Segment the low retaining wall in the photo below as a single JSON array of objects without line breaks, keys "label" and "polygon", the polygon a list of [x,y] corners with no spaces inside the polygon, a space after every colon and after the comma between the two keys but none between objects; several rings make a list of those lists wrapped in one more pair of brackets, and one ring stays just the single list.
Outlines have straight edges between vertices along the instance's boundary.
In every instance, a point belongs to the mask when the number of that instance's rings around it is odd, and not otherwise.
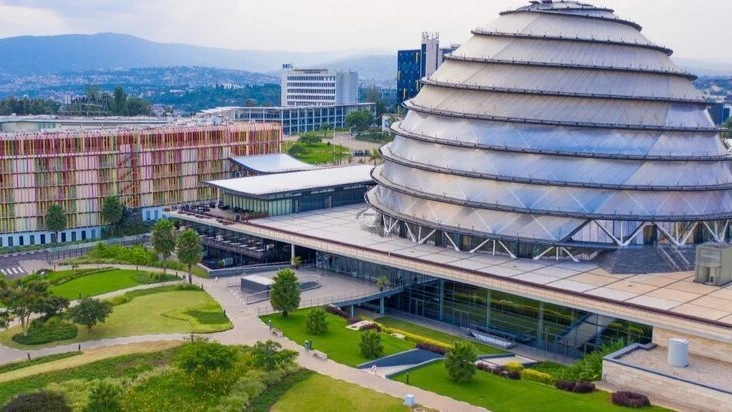
[{"label": "low retaining wall", "polygon": [[635,350],[647,350],[656,346],[635,344],[605,357],[603,361],[603,381],[625,390],[642,393],[663,400],[667,400],[671,403],[683,406],[695,411],[729,411],[732,404],[732,392],[730,392],[681,379],[637,366],[624,363],[620,358],[624,355]]},{"label": "low retaining wall", "polygon": [[[653,328],[653,342],[659,346],[664,347],[668,347],[668,340],[671,338],[681,338],[689,341],[689,353],[692,354],[722,361],[728,363],[732,363],[732,337],[728,342],[723,342],[671,331],[659,328]],[[732,336],[732,331],[729,335]]]}]

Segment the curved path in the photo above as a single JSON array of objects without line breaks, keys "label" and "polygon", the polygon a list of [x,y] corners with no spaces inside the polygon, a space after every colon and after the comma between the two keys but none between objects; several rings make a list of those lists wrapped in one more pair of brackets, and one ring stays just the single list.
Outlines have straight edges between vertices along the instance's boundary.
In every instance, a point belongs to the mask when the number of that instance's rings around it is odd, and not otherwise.
[{"label": "curved path", "polygon": [[[234,326],[232,330],[204,335],[225,344],[251,345],[256,342],[270,339],[278,341],[284,348],[296,351],[300,354],[298,360],[301,367],[338,379],[402,399],[408,394],[414,395],[417,403],[423,406],[442,411],[485,411],[485,409],[417,388],[395,381],[389,380],[328,360],[324,361],[313,357],[299,345],[285,338],[278,338],[271,336],[267,326],[233,294],[229,292],[224,280],[194,278],[194,283],[202,286],[222,307]],[[189,339],[190,334],[166,334],[125,337],[84,342],[80,344],[82,350],[86,349],[140,342]],[[78,350],[79,344],[72,344],[29,351],[17,350],[0,345],[0,363],[25,359],[29,352],[32,358],[53,354]],[[109,297],[137,289],[154,287],[162,284],[154,284],[113,292],[98,297]],[[111,265],[104,266],[126,269],[135,269],[134,265]],[[186,273],[169,269],[168,272],[183,277]],[[160,268],[139,267],[143,270],[160,271]],[[95,268],[100,265],[80,265],[80,268]]]}]

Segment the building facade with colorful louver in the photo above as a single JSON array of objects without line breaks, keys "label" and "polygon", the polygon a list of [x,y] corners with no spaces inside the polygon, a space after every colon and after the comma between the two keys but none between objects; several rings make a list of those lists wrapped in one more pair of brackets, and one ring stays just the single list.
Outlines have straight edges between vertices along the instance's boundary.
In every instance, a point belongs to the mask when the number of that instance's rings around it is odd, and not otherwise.
[{"label": "building facade with colorful louver", "polygon": [[48,206],[59,203],[67,213],[67,230],[61,233],[60,240],[67,242],[100,237],[102,223],[100,213],[104,197],[117,195],[126,207],[139,210],[143,220],[153,220],[162,217],[162,206],[199,202],[215,199],[215,190],[199,183],[229,177],[230,157],[280,152],[282,126],[274,123],[236,123],[227,125],[183,126],[170,125],[122,129],[54,130],[28,133],[0,134],[0,247],[22,246],[52,242],[50,234],[46,229],[45,218]]}]

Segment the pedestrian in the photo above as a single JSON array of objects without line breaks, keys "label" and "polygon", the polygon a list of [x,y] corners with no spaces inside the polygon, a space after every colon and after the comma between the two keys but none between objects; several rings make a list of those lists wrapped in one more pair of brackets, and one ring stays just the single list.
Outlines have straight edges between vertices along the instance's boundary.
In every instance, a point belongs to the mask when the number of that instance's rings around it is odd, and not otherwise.
[{"label": "pedestrian", "polygon": [[371,369],[371,373],[374,375],[378,374],[377,373],[377,367],[376,365],[372,365]]}]

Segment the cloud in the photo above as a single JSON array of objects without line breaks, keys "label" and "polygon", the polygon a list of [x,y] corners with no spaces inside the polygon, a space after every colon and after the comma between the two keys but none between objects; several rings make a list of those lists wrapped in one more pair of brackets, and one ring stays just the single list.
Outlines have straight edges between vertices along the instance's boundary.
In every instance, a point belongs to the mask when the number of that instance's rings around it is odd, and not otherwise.
[{"label": "cloud", "polygon": [[[439,31],[444,43],[461,43],[469,37],[471,29],[497,18],[499,12],[527,4],[527,0],[372,0],[365,2],[334,0],[30,0],[0,0],[0,36],[27,34],[114,32],[130,34],[157,41],[174,42],[225,48],[300,51],[349,50],[379,50],[390,53],[398,49],[418,47],[421,31]],[[598,0],[594,2],[615,8],[619,16],[637,21],[645,27],[644,34],[653,41],[675,49],[678,56],[732,62],[732,49],[726,47],[727,27],[732,18],[732,8],[727,0],[706,0],[699,2],[680,0]]]},{"label": "cloud", "polygon": [[49,35],[67,33],[71,32],[71,27],[66,22],[51,11],[42,9],[14,6],[0,3],[0,37],[5,37],[23,35]]}]

